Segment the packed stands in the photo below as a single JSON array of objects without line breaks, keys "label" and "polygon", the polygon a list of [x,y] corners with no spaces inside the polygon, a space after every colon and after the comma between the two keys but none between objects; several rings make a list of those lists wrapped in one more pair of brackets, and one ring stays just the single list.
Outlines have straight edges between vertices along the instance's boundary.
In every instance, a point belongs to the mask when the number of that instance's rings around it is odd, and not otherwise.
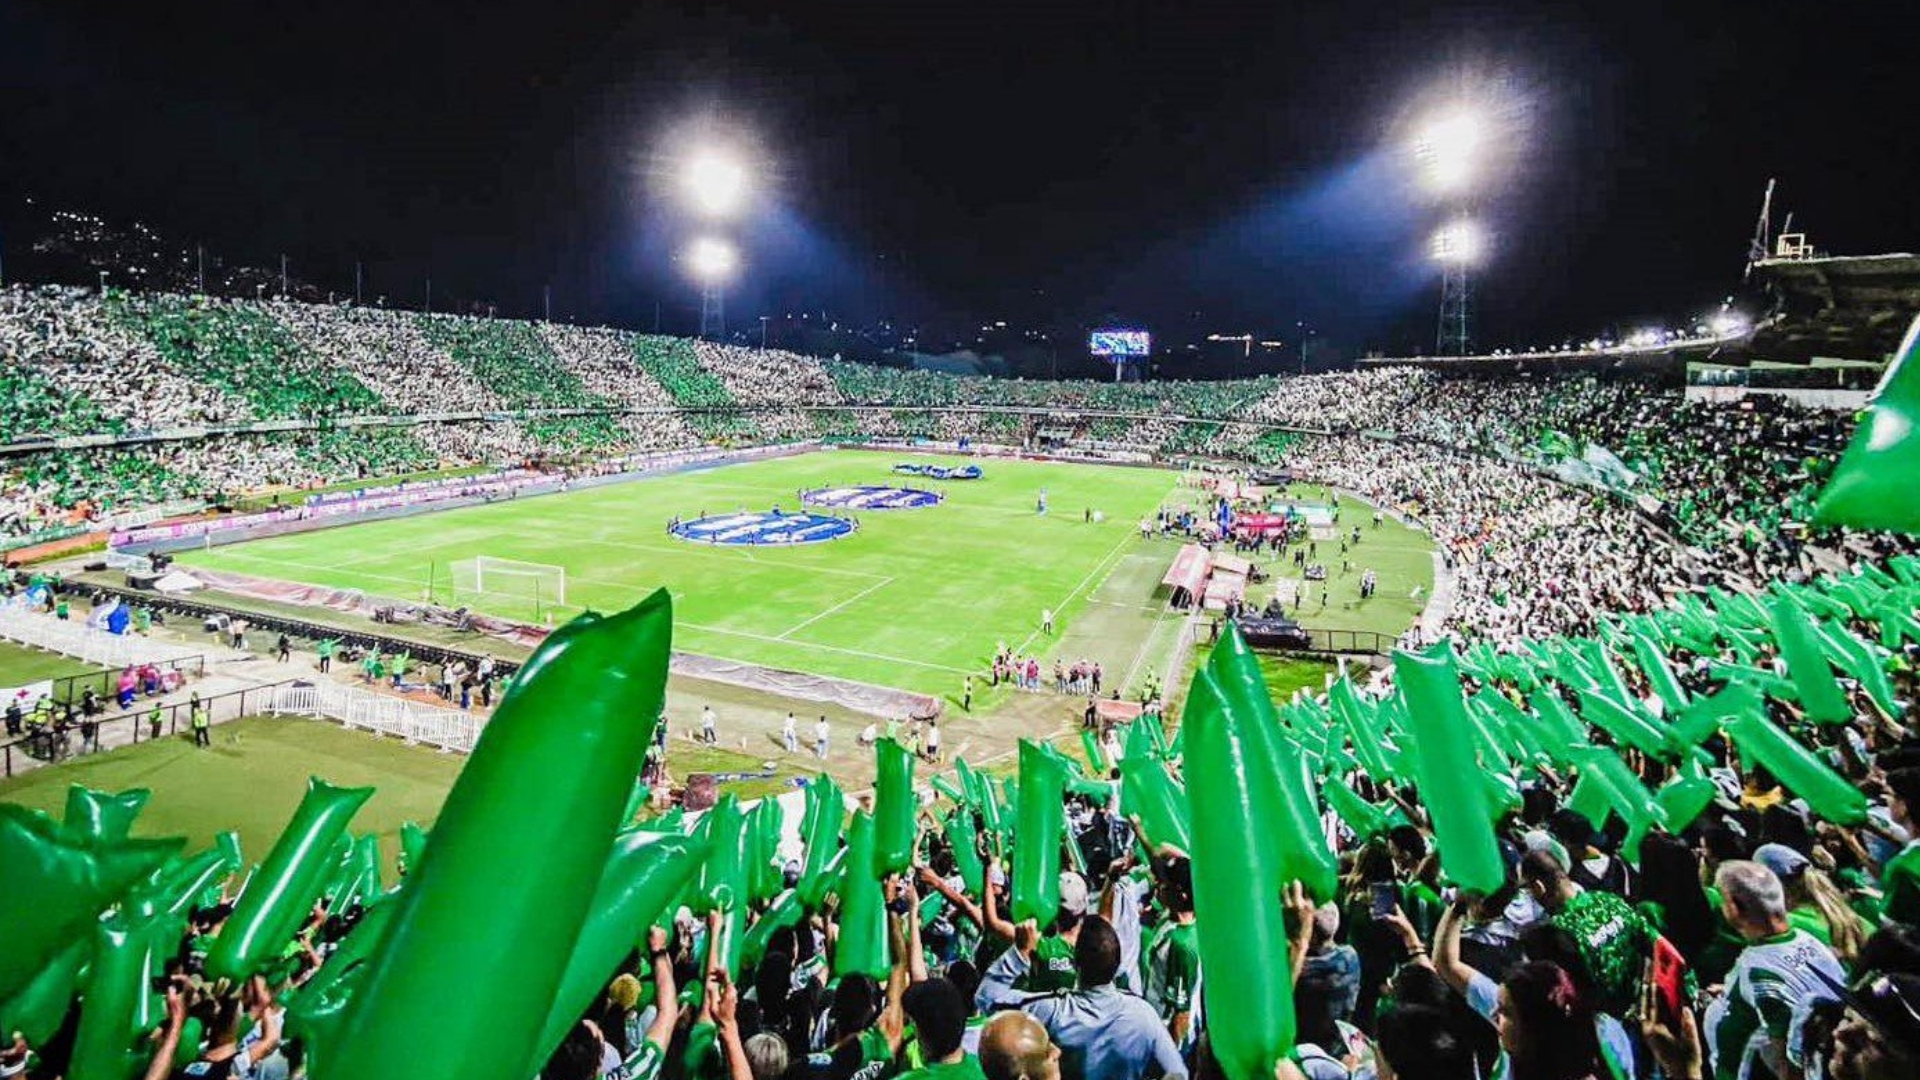
[{"label": "packed stands", "polygon": [[[1041,430],[1097,453],[1222,457],[1280,466],[1411,509],[1437,536],[1469,587],[1452,624],[1462,632],[1499,638],[1591,628],[1597,610],[1644,610],[1693,580],[1763,581],[1807,567],[1807,502],[1851,428],[1850,417],[1765,397],[1734,403],[1686,400],[1679,387],[1636,378],[1576,376],[1452,377],[1413,367],[1219,383],[1007,380],[841,362],[605,329],[327,305],[17,287],[0,291],[6,439],[187,430],[187,438],[74,452],[44,445],[6,457],[6,530],[17,536],[178,498],[218,498],[432,468],[604,456],[726,442],[885,437],[1023,445]],[[259,421],[407,417],[413,424],[274,432],[227,430]],[[1830,537],[1848,556],[1898,547],[1882,540]]]}]

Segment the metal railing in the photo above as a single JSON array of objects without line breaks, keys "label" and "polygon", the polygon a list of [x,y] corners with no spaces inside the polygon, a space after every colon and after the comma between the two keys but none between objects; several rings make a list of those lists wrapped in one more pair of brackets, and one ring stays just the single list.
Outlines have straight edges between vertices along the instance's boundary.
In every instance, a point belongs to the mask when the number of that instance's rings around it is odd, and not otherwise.
[{"label": "metal railing", "polygon": [[516,672],[520,662],[467,649],[436,645],[396,635],[348,628],[244,607],[189,599],[173,594],[162,594],[88,581],[73,587],[145,606],[165,616],[201,621],[218,616],[244,619],[248,624],[248,635],[257,641],[284,632],[292,641],[316,642],[327,638],[338,642],[341,648],[336,662],[349,662],[363,652],[376,648],[386,653],[407,652],[416,665],[424,664],[440,668],[457,659],[472,670],[484,657],[492,657],[497,678]]},{"label": "metal railing", "polygon": [[[190,701],[156,706],[150,703],[90,722],[58,723],[33,730],[0,744],[0,767],[8,778],[16,774],[17,754],[51,764],[77,756],[155,739],[177,736],[190,731]],[[201,698],[201,704],[208,709],[210,721],[216,723],[267,712],[275,692],[288,684],[280,682]]]},{"label": "metal railing", "polygon": [[87,663],[116,668],[192,655],[189,649],[161,644],[134,634],[115,634],[79,621],[65,620],[30,610],[18,602],[0,605],[0,639],[31,647],[73,656]]},{"label": "metal railing", "polygon": [[277,685],[264,710],[273,715],[289,714],[336,719],[344,726],[396,737],[409,743],[435,746],[447,751],[470,753],[484,725],[484,718],[459,710],[426,705],[402,698],[332,682],[310,683],[304,681]]},{"label": "metal railing", "polygon": [[1302,627],[1309,635],[1311,640],[1311,651],[1345,654],[1386,655],[1395,647],[1399,639],[1391,635],[1368,631],[1325,629]]},{"label": "metal railing", "polygon": [[[114,702],[118,693],[118,678],[124,668],[104,668],[97,671],[66,676],[50,680],[52,685],[51,696],[56,703],[78,703],[90,688],[105,703]],[[161,673],[164,681],[164,673],[179,673],[183,678],[197,678],[205,674],[205,657],[200,654],[191,657],[162,661],[149,661],[145,666],[151,666]]]}]

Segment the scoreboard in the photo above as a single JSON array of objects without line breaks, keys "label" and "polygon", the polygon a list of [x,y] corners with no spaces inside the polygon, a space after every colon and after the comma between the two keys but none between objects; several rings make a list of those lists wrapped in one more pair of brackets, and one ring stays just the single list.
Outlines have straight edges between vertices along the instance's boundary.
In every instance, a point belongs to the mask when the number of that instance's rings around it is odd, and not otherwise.
[{"label": "scoreboard", "polygon": [[1129,329],[1103,329],[1090,332],[1090,353],[1096,357],[1119,358],[1144,357],[1150,355],[1150,335],[1148,331]]}]

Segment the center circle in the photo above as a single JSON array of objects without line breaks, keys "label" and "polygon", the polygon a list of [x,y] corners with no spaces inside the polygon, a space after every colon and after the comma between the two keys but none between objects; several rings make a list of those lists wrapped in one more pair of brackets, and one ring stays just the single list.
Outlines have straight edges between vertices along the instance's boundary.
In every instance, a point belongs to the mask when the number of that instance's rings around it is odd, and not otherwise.
[{"label": "center circle", "polygon": [[807,505],[852,510],[892,510],[925,508],[938,504],[944,497],[939,493],[922,489],[876,485],[858,485],[854,486],[816,488],[802,492],[801,499]]},{"label": "center circle", "polygon": [[786,546],[825,542],[850,535],[857,526],[852,520],[807,512],[785,513],[775,510],[766,512],[744,511],[735,513],[710,515],[672,524],[669,531],[676,537],[694,542],[738,546]]}]

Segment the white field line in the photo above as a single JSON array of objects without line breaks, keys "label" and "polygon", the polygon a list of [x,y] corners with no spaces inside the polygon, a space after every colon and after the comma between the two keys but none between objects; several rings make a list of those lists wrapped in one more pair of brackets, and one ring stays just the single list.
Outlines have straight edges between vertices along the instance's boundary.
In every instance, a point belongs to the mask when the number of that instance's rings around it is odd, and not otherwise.
[{"label": "white field line", "polygon": [[894,582],[894,578],[886,577],[836,604],[815,614],[776,636],[779,640],[786,640],[802,629],[850,605],[862,598]]},{"label": "white field line", "polygon": [[[1064,615],[1066,608],[1083,590],[1087,590],[1096,573],[1101,574],[1099,585],[1103,583],[1122,559],[1120,555],[1123,547],[1137,539],[1133,532],[1131,523],[1121,523],[1128,526],[1120,541],[1088,573],[1063,600],[1051,608],[1058,622]],[[1041,636],[1041,630],[1037,629],[1024,640],[1016,651],[1017,654],[1025,654],[1034,641]],[[1177,484],[1168,489],[1168,496],[1177,489]],[[1164,502],[1167,496],[1163,495],[1160,501]],[[1099,588],[1097,583],[1092,588]]]},{"label": "white field line", "polygon": [[[964,675],[974,673],[969,669],[957,668],[946,665],[827,645],[789,640],[768,635],[682,622],[677,625],[689,629],[807,649],[811,649]],[[688,650],[711,656],[716,654],[702,650]],[[764,665],[767,661],[737,661]]]}]

